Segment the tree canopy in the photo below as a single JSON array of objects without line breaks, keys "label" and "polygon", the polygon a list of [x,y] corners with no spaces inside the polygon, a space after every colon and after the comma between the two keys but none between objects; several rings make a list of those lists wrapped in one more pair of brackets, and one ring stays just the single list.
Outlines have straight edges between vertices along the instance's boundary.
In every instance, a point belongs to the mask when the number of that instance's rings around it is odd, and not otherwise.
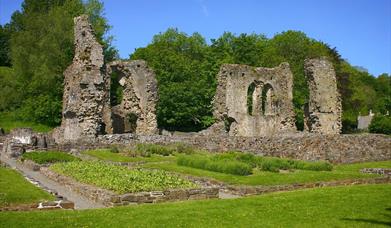
[{"label": "tree canopy", "polygon": [[[341,57],[337,50],[322,42],[311,38],[301,31],[286,31],[269,38],[262,34],[234,34],[226,31],[220,37],[207,41],[199,32],[189,35],[174,28],[170,29],[153,37],[152,42],[145,47],[138,48],[129,58],[146,60],[156,73],[158,82],[159,96],[157,115],[159,127],[172,130],[194,131],[206,128],[214,122],[211,103],[216,89],[216,77],[221,65],[225,63],[245,64],[253,66],[274,67],[283,62],[289,62],[294,77],[293,100],[297,129],[303,129],[303,106],[308,100],[308,90],[304,72],[304,59],[325,56],[333,63],[337,76],[338,88],[342,96],[343,114],[343,129],[346,133],[354,128],[358,113],[367,114],[370,109],[378,113],[391,112],[391,75],[385,74],[375,77],[359,67],[355,67]],[[110,28],[103,14],[103,4],[98,0],[24,0],[21,11],[16,11],[12,16],[10,23],[0,27],[0,111],[12,111],[20,119],[55,126],[60,123],[63,86],[63,71],[71,63],[74,51],[73,38],[73,18],[84,13],[89,15],[97,37],[104,47],[105,60],[109,61],[119,57],[117,51],[111,44],[112,37],[108,36],[107,32]],[[119,104],[122,92],[116,82],[116,75],[112,75],[113,80],[111,93],[113,104]]]}]

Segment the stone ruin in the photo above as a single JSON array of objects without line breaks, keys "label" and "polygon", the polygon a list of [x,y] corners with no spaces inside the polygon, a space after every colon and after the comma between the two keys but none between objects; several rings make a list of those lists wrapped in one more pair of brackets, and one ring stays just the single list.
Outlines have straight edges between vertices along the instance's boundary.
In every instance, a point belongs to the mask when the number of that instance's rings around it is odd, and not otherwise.
[{"label": "stone ruin", "polygon": [[[108,134],[134,133],[138,135],[149,135],[158,134],[158,128],[156,119],[157,85],[155,74],[147,65],[145,61],[140,60],[130,61],[115,61],[105,65],[102,46],[96,39],[87,16],[83,15],[74,19],[75,25],[75,55],[72,64],[65,70],[62,125],[53,133],[56,142],[71,141],[82,139],[95,138],[99,135]],[[213,101],[216,123],[206,130],[202,131],[198,135],[220,135],[254,137],[279,135],[287,133],[296,133],[295,120],[292,99],[293,76],[288,63],[282,63],[278,67],[272,68],[255,67],[233,64],[223,64],[218,75],[218,84],[215,97]],[[310,94],[309,102],[305,109],[305,128],[308,132],[322,134],[339,134],[341,129],[341,99],[337,89],[335,73],[331,63],[324,58],[305,60],[305,71],[308,82]],[[117,105],[111,108],[110,101],[111,74],[118,74],[119,83],[123,88],[123,100]]]},{"label": "stone ruin", "polygon": [[316,59],[309,59],[305,61],[305,71],[309,88],[309,102],[305,109],[305,129],[312,133],[331,134],[339,134],[342,128],[341,119],[342,111],[341,98],[338,92],[335,72],[331,62],[330,62],[325,58],[320,58]]},{"label": "stone ruin", "polygon": [[133,61],[116,61],[107,65],[107,74],[109,75],[114,72],[119,73],[119,83],[123,88],[123,97],[121,102],[119,105],[112,107],[112,133],[124,133],[133,132],[137,134],[158,134],[156,116],[156,110],[155,105],[157,101],[157,83],[154,72],[150,69],[148,67],[145,61],[141,60],[137,60]]},{"label": "stone ruin", "polygon": [[[104,63],[104,58],[102,45],[96,39],[91,25],[86,15],[74,18],[75,54],[72,64],[64,71],[64,87],[62,121],[61,126],[54,131],[53,136],[57,142],[75,141],[81,139],[85,139],[94,138],[98,135],[104,134],[121,133],[153,134],[157,133],[156,111],[155,106],[157,99],[157,84],[154,72],[148,68],[145,62],[140,60],[132,61],[117,61],[107,64]],[[111,107],[110,102],[110,91],[111,79],[110,74],[115,71],[121,75],[119,83],[123,86],[123,99],[119,106]]]},{"label": "stone ruin", "polygon": [[[271,136],[280,134],[296,132],[295,121],[295,114],[293,110],[292,95],[293,76],[290,70],[288,63],[283,63],[275,68],[257,68],[244,65],[226,64],[222,66],[218,75],[218,84],[215,97],[213,102],[214,106],[214,117],[218,121],[202,134],[227,134],[230,136],[244,136],[248,137],[265,136]],[[341,130],[341,99],[337,89],[336,78],[334,70],[331,63],[325,58],[311,59],[305,61],[305,71],[309,86],[310,94],[309,104],[306,109],[305,116],[305,129],[309,132],[323,134],[339,134]]]},{"label": "stone ruin", "polygon": [[218,85],[213,103],[214,107],[214,116],[217,121],[211,128],[216,132],[224,132],[224,130],[231,136],[264,136],[284,132],[291,132],[295,131],[295,115],[293,110],[292,95],[292,90],[293,76],[289,68],[289,64],[284,63],[275,68],[256,68],[244,65],[230,64],[226,64],[222,66],[218,75]]}]

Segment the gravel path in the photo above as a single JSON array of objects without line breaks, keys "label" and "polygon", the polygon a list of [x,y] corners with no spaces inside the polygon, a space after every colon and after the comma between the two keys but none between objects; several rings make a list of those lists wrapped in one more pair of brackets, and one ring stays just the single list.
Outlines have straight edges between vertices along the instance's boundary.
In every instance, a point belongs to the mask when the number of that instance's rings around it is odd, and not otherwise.
[{"label": "gravel path", "polygon": [[39,182],[39,184],[46,188],[58,193],[60,195],[71,201],[75,203],[75,209],[85,209],[102,208],[106,207],[104,205],[90,200],[78,194],[51,180],[39,172],[33,171],[26,168],[17,163],[16,160],[7,158],[0,153],[0,160],[8,165],[12,168],[16,169],[32,180]]}]

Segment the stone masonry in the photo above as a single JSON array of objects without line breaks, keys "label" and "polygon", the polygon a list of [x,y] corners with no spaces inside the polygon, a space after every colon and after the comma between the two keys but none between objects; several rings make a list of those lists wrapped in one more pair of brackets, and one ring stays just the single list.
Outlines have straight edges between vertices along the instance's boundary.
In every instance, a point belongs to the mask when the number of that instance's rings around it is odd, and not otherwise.
[{"label": "stone masonry", "polygon": [[341,122],[342,108],[340,95],[337,89],[337,85],[335,72],[331,62],[324,58],[319,58],[315,59],[309,59],[305,61],[305,71],[309,88],[310,96],[308,105],[305,110],[305,126],[308,131],[313,133],[328,134],[340,134],[342,125]]},{"label": "stone masonry", "polygon": [[64,73],[63,115],[62,122],[60,128],[56,129],[55,135],[57,140],[76,140],[80,138],[92,138],[104,133],[106,127],[103,121],[103,111],[109,102],[109,96],[107,92],[109,88],[107,84],[106,75],[104,71],[104,59],[102,45],[96,40],[91,26],[88,20],[88,16],[85,15],[74,18],[75,26],[74,30],[75,42],[75,55],[72,64],[68,67]]},{"label": "stone masonry", "polygon": [[119,83],[123,88],[123,97],[120,104],[112,108],[112,121],[113,133],[131,133],[131,132],[139,134],[157,134],[158,132],[156,116],[156,103],[158,98],[157,89],[157,83],[154,72],[148,67],[145,61],[141,60],[137,60],[133,61],[115,61],[107,65],[107,74],[109,75],[114,72],[119,74]]},{"label": "stone masonry", "polygon": [[[226,132],[231,136],[246,136],[250,137],[257,136],[265,136],[277,134],[285,132],[291,132],[295,131],[295,120],[292,99],[292,85],[293,77],[288,63],[283,63],[275,68],[256,68],[244,65],[230,64],[223,64],[218,75],[218,85],[213,103],[214,107],[214,117],[218,120],[206,133],[213,134]],[[251,104],[251,109],[249,106],[249,99]]]}]

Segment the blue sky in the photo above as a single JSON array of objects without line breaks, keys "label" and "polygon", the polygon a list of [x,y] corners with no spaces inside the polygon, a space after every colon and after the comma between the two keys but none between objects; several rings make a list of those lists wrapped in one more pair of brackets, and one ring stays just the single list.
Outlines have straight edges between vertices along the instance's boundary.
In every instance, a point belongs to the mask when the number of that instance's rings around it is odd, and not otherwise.
[{"label": "blue sky", "polygon": [[[237,34],[244,33],[262,33],[270,37],[277,33],[291,29],[305,32],[308,36],[325,42],[338,49],[341,55],[353,65],[363,66],[376,76],[384,72],[391,73],[391,0],[257,0],[138,0],[104,0],[106,17],[113,27],[111,33],[115,38],[114,45],[119,49],[121,57],[126,58],[136,48],[146,46],[155,34],[163,32],[170,27],[176,27],[181,31],[188,33],[199,32],[208,40],[219,37],[225,31],[230,31]],[[21,0],[0,0],[0,23],[3,24],[9,21],[11,13],[15,10],[20,9]]]}]

